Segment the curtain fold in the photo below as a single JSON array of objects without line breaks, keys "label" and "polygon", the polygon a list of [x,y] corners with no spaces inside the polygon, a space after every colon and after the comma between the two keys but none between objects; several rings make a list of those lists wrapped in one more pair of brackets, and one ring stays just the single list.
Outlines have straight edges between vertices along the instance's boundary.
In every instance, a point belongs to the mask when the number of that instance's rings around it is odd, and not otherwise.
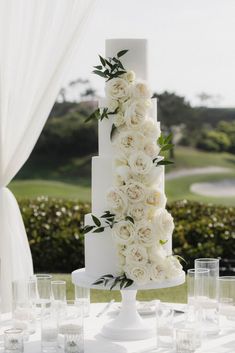
[{"label": "curtain fold", "polygon": [[77,47],[84,25],[93,5],[96,0],[0,0],[0,242],[2,306],[4,311],[10,310],[11,301],[11,281],[29,276],[33,271],[32,260],[25,230],[19,208],[13,195],[6,187],[28,158],[41,132],[56,98],[73,53]]}]

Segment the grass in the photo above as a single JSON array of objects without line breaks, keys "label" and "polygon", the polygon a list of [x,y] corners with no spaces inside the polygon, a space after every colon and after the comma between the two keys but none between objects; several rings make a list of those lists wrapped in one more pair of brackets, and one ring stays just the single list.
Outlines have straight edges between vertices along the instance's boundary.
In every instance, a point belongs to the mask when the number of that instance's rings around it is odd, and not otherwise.
[{"label": "grass", "polygon": [[[48,160],[51,158],[46,158],[41,156],[27,162],[20,172],[15,180],[10,184],[10,188],[17,198],[32,198],[43,195],[47,195],[53,197],[73,199],[90,202],[91,193],[90,186],[90,173],[91,157],[74,158],[68,159],[63,158]],[[226,178],[235,178],[235,155],[224,153],[216,153],[204,152],[189,148],[177,147],[175,151],[175,165],[166,168],[166,172],[185,168],[189,168],[211,166],[217,166],[230,168],[233,173],[223,174],[212,174],[183,177],[173,180],[166,181],[166,191],[169,202],[180,199],[184,199],[216,203],[226,205],[235,205],[235,199],[231,197],[226,198],[206,197],[194,194],[190,192],[190,185],[195,182],[206,182],[222,180]]]},{"label": "grass", "polygon": [[[184,284],[176,287],[161,289],[141,291],[138,291],[137,298],[138,300],[147,301],[147,300],[160,299],[161,301],[179,303],[186,303],[187,293],[186,282]],[[115,299],[115,301],[120,301],[121,299],[120,291],[97,290],[91,289],[91,302],[107,302],[111,300],[111,299]],[[52,279],[61,280],[65,280],[67,285],[67,299],[74,299],[74,287],[71,281],[71,274],[54,274]]]}]

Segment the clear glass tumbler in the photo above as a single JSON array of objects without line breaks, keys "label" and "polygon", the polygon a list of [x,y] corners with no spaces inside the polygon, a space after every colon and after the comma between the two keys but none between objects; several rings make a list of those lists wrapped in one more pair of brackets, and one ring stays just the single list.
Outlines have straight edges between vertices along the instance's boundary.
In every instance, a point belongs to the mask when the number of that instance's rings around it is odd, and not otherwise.
[{"label": "clear glass tumbler", "polygon": [[209,289],[208,285],[209,273],[209,269],[205,269],[201,268],[199,269],[189,269],[187,272],[187,289],[188,305],[194,305],[196,301],[196,299],[199,300],[199,298],[208,297],[208,293]]},{"label": "clear glass tumbler", "polygon": [[157,303],[156,306],[156,317],[157,339],[157,347],[162,347],[173,348],[174,340],[174,322],[173,324],[174,316],[174,310],[168,305],[164,303]]},{"label": "clear glass tumbler", "polygon": [[75,286],[75,300],[80,306],[81,304],[81,309],[82,307],[84,311],[83,314],[84,317],[88,317],[90,312],[90,290],[91,289],[78,286]]},{"label": "clear glass tumbler", "polygon": [[57,352],[58,342],[58,317],[56,309],[52,306],[53,305],[48,306],[47,305],[42,307],[41,312],[41,352],[44,353],[52,353]]},{"label": "clear glass tumbler", "polygon": [[201,300],[197,299],[198,304],[201,309],[202,325],[202,329],[206,335],[214,335],[218,334],[219,330],[219,308],[218,304],[219,286],[219,259],[213,258],[200,258],[195,260],[195,266],[196,272],[202,269],[209,269],[208,288],[208,296],[204,298],[201,298]]},{"label": "clear glass tumbler", "polygon": [[235,320],[235,276],[221,276],[223,277],[219,277],[219,302],[220,314],[225,316],[228,320]]},{"label": "clear glass tumbler", "polygon": [[52,297],[51,290],[51,284],[52,276],[48,274],[38,274],[36,275],[37,283],[37,294],[36,305],[39,310],[39,314],[42,307],[49,306],[51,303],[51,295]]},{"label": "clear glass tumbler", "polygon": [[23,336],[23,330],[19,329],[8,329],[4,331],[4,352],[7,353],[21,353],[24,351]]},{"label": "clear glass tumbler", "polygon": [[55,305],[60,309],[64,307],[66,303],[66,281],[51,281],[52,296],[53,304]]},{"label": "clear glass tumbler", "polygon": [[36,280],[34,276],[33,276],[28,279],[17,280],[12,282],[12,312],[13,324],[14,328],[24,330],[24,334],[33,334],[36,329],[36,309],[35,305],[36,285]]},{"label": "clear glass tumbler", "polygon": [[189,328],[177,328],[175,332],[175,336],[176,350],[177,353],[194,353],[197,347],[196,342],[196,337],[195,332],[193,329]]}]

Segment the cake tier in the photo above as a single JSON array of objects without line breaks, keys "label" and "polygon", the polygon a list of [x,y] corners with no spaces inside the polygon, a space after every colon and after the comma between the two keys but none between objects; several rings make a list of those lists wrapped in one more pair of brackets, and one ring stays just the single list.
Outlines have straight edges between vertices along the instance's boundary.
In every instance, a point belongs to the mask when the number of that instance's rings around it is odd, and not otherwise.
[{"label": "cake tier", "polygon": [[105,45],[106,51],[105,53],[106,57],[111,57],[115,56],[119,51],[127,49],[128,51],[121,59],[123,65],[125,69],[134,71],[137,77],[142,80],[147,80],[148,77],[147,72],[148,64],[147,60],[148,56],[148,44],[146,39],[107,39]]},{"label": "cake tier", "polygon": [[[116,275],[118,272],[118,261],[116,253],[116,248],[112,238],[111,232],[110,228],[106,228],[103,232],[99,234],[91,232],[85,235],[85,264],[86,274],[92,278],[97,279],[102,276],[106,274],[111,274]],[[88,225],[93,223],[90,214],[85,216],[85,224]]]},{"label": "cake tier", "polygon": [[[106,196],[107,192],[114,184],[114,170],[113,161],[112,157],[102,157],[98,156],[92,158],[92,213],[99,217],[108,209],[106,201]],[[157,187],[161,189],[164,194],[164,166],[159,166],[155,168],[156,178],[156,183],[154,183]]]},{"label": "cake tier", "polygon": [[[106,228],[103,233],[94,233],[90,232],[85,235],[85,267],[86,275],[89,276],[95,280],[102,276],[107,274],[111,274],[115,276],[119,273],[118,259],[116,251],[116,246],[113,240],[112,236],[112,232],[110,228]],[[167,255],[172,255],[172,237],[170,237],[167,243],[163,246],[167,253]],[[93,224],[93,222],[90,213],[85,216],[85,225],[89,225]]]},{"label": "cake tier", "polygon": [[[112,115],[111,116],[110,114],[109,119],[103,119],[101,122],[99,119],[98,128],[98,138],[99,152],[99,156],[113,156],[113,148],[112,143],[110,137],[112,126],[114,122]],[[149,116],[155,121],[157,121],[157,99],[153,97],[152,101],[152,105],[149,112]],[[103,99],[99,101],[99,106],[101,107],[105,107],[105,100]]]}]

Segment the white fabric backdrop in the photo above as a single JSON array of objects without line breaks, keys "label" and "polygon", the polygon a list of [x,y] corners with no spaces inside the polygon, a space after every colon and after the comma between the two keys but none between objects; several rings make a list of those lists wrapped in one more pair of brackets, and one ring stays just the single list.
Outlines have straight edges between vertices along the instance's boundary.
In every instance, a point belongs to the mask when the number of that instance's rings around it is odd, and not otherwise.
[{"label": "white fabric backdrop", "polygon": [[11,281],[26,277],[33,272],[31,255],[26,234],[18,205],[12,193],[6,187],[28,158],[40,134],[55,100],[62,83],[64,75],[76,46],[86,19],[95,0],[0,0],[0,246],[2,306],[5,311],[10,309],[11,299]]}]

